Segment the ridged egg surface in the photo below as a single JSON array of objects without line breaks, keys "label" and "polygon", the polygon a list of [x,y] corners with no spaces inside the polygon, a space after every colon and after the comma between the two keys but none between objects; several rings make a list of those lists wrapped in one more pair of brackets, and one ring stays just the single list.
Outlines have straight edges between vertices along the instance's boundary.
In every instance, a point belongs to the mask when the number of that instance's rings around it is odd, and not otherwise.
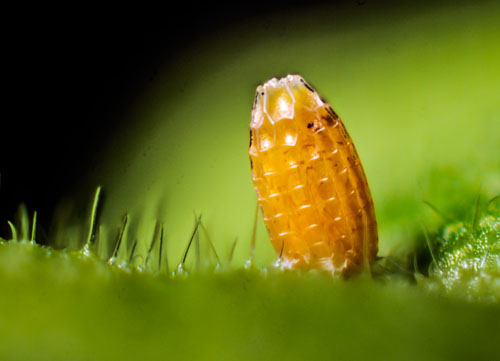
[{"label": "ridged egg surface", "polygon": [[280,79],[273,78],[257,88],[250,127],[250,145],[249,150],[253,181],[268,232],[274,248],[280,256],[280,265],[285,268],[316,268],[344,274],[356,273],[371,265],[377,254],[378,244],[377,226],[373,203],[365,174],[353,143],[342,122],[333,110],[300,75],[289,75]]}]

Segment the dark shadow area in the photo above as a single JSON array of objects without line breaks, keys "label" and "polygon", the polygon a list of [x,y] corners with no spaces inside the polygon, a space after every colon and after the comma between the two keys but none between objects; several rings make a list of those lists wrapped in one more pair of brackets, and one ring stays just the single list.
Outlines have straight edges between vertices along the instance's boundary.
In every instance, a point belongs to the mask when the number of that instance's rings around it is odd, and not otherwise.
[{"label": "dark shadow area", "polygon": [[[5,41],[3,55],[7,95],[1,121],[0,140],[1,151],[0,160],[0,235],[8,234],[7,219],[12,219],[19,204],[25,202],[29,211],[37,210],[41,228],[48,225],[56,204],[76,186],[81,178],[97,162],[100,149],[113,135],[130,104],[155,77],[157,70],[175,58],[177,54],[201,37],[249,19],[282,15],[285,11],[299,11],[303,8],[326,5],[333,6],[335,2],[312,1],[307,3],[293,2],[247,3],[232,6],[219,2],[201,5],[185,2],[174,3],[168,11],[148,9],[156,18],[139,17],[99,16],[75,12],[61,16],[46,9],[40,13],[21,11],[3,24]],[[371,7],[375,1],[336,1],[339,6]],[[387,2],[387,6],[405,6],[397,2]]]}]

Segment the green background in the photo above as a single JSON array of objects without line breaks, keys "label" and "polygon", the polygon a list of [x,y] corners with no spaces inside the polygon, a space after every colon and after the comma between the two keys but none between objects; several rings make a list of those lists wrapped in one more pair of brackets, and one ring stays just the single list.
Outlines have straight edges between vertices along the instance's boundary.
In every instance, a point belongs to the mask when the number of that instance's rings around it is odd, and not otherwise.
[{"label": "green background", "polygon": [[[103,236],[114,240],[124,212],[129,212],[130,220],[126,244],[136,239],[150,241],[156,219],[164,224],[170,262],[178,262],[193,229],[193,213],[201,214],[211,239],[222,254],[227,254],[234,239],[239,237],[233,260],[240,265],[248,258],[256,200],[251,180],[247,150],[250,112],[256,86],[270,77],[298,73],[305,77],[342,117],[357,147],[373,194],[379,225],[381,255],[410,247],[419,232],[421,218],[429,228],[436,224],[423,200],[431,203],[443,213],[451,217],[460,209],[471,209],[480,190],[486,199],[500,194],[500,69],[499,24],[500,6],[496,3],[472,2],[449,5],[392,5],[376,4],[310,7],[301,11],[266,14],[229,26],[210,31],[157,73],[151,84],[134,102],[82,189],[82,199],[89,199],[97,184],[102,184],[106,195],[100,219],[106,226]],[[261,265],[269,265],[275,257],[264,227],[259,223],[255,261]]]}]

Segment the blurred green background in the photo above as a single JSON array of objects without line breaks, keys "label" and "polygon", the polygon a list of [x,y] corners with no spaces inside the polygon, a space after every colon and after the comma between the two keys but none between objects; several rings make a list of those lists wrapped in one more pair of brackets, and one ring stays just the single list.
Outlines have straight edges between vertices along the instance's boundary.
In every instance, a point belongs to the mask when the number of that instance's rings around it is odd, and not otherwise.
[{"label": "blurred green background", "polygon": [[[448,217],[473,208],[478,193],[488,199],[500,193],[500,68],[499,25],[500,5],[496,2],[441,4],[391,4],[367,2],[305,7],[295,11],[287,10],[251,17],[227,27],[216,27],[193,43],[160,70],[148,87],[134,101],[82,187],[82,199],[90,198],[93,187],[101,183],[107,196],[100,216],[112,243],[124,213],[129,212],[128,244],[137,239],[150,241],[156,219],[164,223],[170,261],[178,262],[193,229],[193,213],[201,214],[210,236],[221,254],[227,254],[234,239],[238,237],[234,260],[239,265],[248,258],[256,198],[251,181],[247,151],[250,111],[256,86],[270,77],[298,73],[305,77],[342,117],[358,149],[373,194],[379,225],[381,255],[412,247],[420,231],[420,220],[425,219],[426,226],[431,228],[439,221],[424,201],[429,202]],[[269,265],[275,257],[262,222],[258,229],[256,260],[259,265]]]}]

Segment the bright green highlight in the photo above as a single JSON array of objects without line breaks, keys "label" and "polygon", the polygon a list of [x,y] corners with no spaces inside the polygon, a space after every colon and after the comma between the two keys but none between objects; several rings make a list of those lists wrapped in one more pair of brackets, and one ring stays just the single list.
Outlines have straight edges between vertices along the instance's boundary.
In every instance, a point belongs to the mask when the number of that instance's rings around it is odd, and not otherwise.
[{"label": "bright green highlight", "polygon": [[[181,258],[192,229],[194,213],[201,214],[215,246],[226,257],[236,236],[239,240],[234,252],[234,262],[241,265],[248,259],[256,198],[251,181],[247,150],[250,113],[256,85],[272,76],[298,72],[327,99],[342,118],[357,147],[373,194],[379,225],[381,254],[386,255],[397,250],[411,248],[421,232],[420,220],[425,218],[428,229],[435,229],[439,219],[428,220],[433,213],[423,202],[428,201],[442,212],[453,217],[456,209],[470,209],[480,191],[488,199],[500,194],[500,109],[498,105],[500,90],[499,3],[493,2],[445,7],[385,9],[357,6],[340,11],[326,8],[298,14],[276,15],[246,23],[213,37],[207,35],[162,71],[136,102],[91,175],[81,193],[82,200],[99,183],[106,194],[101,220],[109,228],[104,236],[113,244],[125,212],[129,213],[129,227],[123,242],[130,248],[136,239],[144,241],[136,246],[145,249],[154,235],[156,222],[163,223],[171,263]],[[259,266],[267,266],[276,259],[263,224],[259,223],[255,255]]]}]

